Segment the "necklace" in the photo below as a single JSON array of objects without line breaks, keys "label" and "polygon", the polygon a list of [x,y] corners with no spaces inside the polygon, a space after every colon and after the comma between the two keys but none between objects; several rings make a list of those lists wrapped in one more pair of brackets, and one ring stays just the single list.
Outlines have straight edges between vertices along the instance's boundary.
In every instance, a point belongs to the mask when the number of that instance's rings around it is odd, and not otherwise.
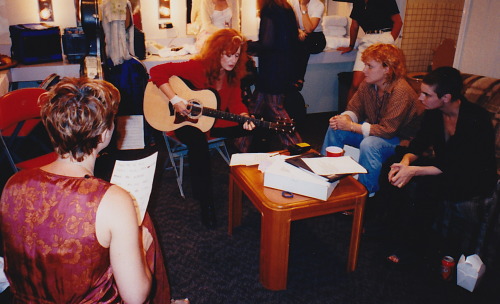
[{"label": "necklace", "polygon": [[87,167],[84,162],[76,162],[69,158],[63,159],[64,158],[60,158],[59,161],[60,165],[64,167],[71,165],[76,166],[80,168],[84,171],[85,175],[83,175],[87,178],[91,176],[93,176],[93,168],[89,168],[87,164]]}]

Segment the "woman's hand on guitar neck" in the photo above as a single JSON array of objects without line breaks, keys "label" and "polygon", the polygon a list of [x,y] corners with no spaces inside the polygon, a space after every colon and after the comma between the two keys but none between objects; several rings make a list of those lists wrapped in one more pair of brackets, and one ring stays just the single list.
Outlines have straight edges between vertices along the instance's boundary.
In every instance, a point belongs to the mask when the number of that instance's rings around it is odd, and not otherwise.
[{"label": "woman's hand on guitar neck", "polygon": [[[250,131],[256,128],[255,124],[251,121],[249,120],[247,121],[243,124],[243,128],[246,130]],[[251,116],[247,113],[242,113],[239,115],[249,117],[254,117],[252,116]]]}]

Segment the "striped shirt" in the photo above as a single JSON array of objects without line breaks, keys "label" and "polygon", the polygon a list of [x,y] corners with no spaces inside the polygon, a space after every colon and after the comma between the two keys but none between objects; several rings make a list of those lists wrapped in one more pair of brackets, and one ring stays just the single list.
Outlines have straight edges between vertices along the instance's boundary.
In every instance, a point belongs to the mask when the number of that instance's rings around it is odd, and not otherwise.
[{"label": "striped shirt", "polygon": [[413,138],[418,130],[424,109],[414,89],[409,85],[405,79],[401,78],[396,80],[386,88],[382,97],[378,97],[376,86],[363,81],[354,95],[349,102],[345,114],[349,114],[355,123],[363,123],[363,134],[373,136],[384,138],[391,138],[396,136],[402,139],[409,139]]}]

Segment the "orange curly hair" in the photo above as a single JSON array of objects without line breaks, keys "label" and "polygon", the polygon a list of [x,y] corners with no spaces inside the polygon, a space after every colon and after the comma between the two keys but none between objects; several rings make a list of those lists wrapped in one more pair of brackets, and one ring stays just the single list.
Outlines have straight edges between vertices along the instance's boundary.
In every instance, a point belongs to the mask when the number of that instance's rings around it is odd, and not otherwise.
[{"label": "orange curly hair", "polygon": [[385,67],[389,67],[389,72],[386,76],[386,83],[391,83],[397,79],[406,75],[406,71],[405,58],[402,50],[391,44],[384,44],[378,43],[368,47],[362,54],[361,58],[364,63],[366,63],[371,60],[374,60],[381,63]]},{"label": "orange curly hair", "polygon": [[240,57],[232,71],[226,71],[227,75],[227,80],[230,86],[238,85],[241,78],[245,76],[247,72],[246,67],[246,63],[248,59],[247,50],[247,44],[245,39],[237,30],[231,29],[221,29],[211,35],[204,44],[200,53],[196,58],[203,61],[206,69],[205,71],[209,85],[214,85],[219,77],[222,66],[221,65],[221,55],[226,54],[233,55],[240,49]]}]

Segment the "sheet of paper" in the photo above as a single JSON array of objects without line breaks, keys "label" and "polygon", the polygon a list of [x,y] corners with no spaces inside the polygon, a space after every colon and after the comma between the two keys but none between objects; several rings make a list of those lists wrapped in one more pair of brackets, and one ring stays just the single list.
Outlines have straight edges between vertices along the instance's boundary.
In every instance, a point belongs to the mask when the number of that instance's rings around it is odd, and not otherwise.
[{"label": "sheet of paper", "polygon": [[304,161],[316,174],[321,175],[348,174],[353,173],[367,173],[367,170],[355,161],[349,156],[343,156],[341,157],[329,157],[307,158],[303,158]]},{"label": "sheet of paper", "polygon": [[116,130],[119,134],[117,142],[117,149],[122,150],[143,149],[145,145],[144,140],[144,132],[143,115],[131,115],[129,116],[118,116]]},{"label": "sheet of paper", "polygon": [[273,156],[275,154],[269,153],[236,153],[231,156],[230,166],[243,165],[248,166],[257,165]]},{"label": "sheet of paper", "polygon": [[123,188],[129,192],[135,199],[137,203],[139,211],[139,222],[142,223],[147,207],[152,189],[153,181],[155,172],[158,153],[157,152],[143,159],[124,161],[118,160],[116,161],[110,182]]}]

